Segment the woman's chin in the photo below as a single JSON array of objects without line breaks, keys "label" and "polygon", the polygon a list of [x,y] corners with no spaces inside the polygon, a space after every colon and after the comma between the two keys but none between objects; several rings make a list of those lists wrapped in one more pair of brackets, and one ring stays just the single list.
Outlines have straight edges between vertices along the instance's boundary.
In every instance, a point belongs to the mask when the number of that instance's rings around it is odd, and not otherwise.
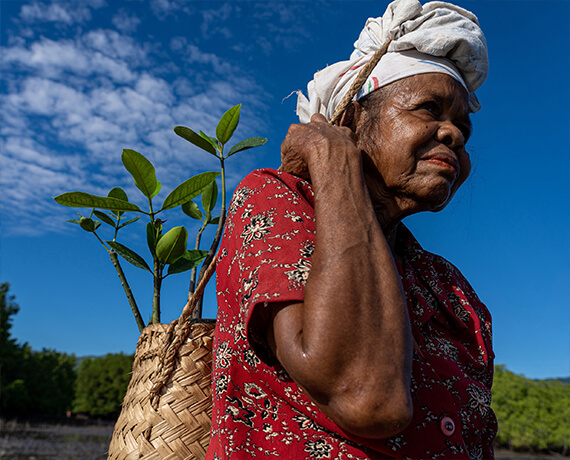
[{"label": "woman's chin", "polygon": [[421,211],[425,211],[438,212],[445,208],[453,196],[454,192],[448,184],[442,184],[441,186],[433,188],[426,194],[417,198],[418,205]]}]

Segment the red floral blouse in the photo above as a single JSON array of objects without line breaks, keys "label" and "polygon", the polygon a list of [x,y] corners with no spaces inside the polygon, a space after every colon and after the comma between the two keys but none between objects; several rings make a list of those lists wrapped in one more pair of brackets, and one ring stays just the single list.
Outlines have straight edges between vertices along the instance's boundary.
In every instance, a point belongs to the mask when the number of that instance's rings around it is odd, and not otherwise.
[{"label": "red floral blouse", "polygon": [[401,225],[396,239],[403,262],[398,265],[406,296],[415,344],[411,385],[414,415],[410,426],[399,434],[386,439],[374,440],[360,438],[342,430],[310,401],[281,366],[266,344],[264,331],[256,330],[254,319],[257,311],[272,302],[293,302],[302,300],[304,287],[311,267],[315,232],[314,199],[310,184],[292,175],[269,169],[253,171],[238,186],[231,202],[217,268],[218,311],[213,370],[213,412],[211,440],[206,459],[376,459],[391,458],[414,459],[426,458],[453,459],[458,458],[485,459],[493,457],[492,442],[496,432],[496,419],[490,407],[493,360],[490,314],[458,270],[444,259],[423,250],[407,229]]}]

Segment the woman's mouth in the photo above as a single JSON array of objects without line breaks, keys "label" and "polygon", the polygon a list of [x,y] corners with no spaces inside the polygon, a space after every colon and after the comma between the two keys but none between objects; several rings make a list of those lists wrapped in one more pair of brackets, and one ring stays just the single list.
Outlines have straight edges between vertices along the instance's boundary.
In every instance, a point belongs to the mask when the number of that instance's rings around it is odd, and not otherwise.
[{"label": "woman's mouth", "polygon": [[437,159],[433,158],[435,159],[431,159],[425,160],[433,164],[439,165],[446,168],[451,170],[456,171],[455,167],[452,165],[442,160]]},{"label": "woman's mouth", "polygon": [[454,178],[458,176],[459,172],[459,164],[456,158],[450,155],[444,154],[434,154],[429,156],[422,159],[422,160],[443,170],[453,174]]}]

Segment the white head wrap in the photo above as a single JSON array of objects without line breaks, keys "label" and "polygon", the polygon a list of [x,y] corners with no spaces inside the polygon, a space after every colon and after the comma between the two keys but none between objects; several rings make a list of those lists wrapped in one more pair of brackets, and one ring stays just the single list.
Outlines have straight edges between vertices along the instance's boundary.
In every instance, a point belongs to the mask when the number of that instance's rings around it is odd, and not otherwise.
[{"label": "white head wrap", "polygon": [[308,122],[314,113],[321,113],[329,119],[362,68],[388,39],[392,39],[388,51],[377,64],[355,100],[381,87],[408,76],[433,72],[449,74],[468,90],[470,111],[475,113],[481,107],[474,93],[484,82],[488,71],[487,45],[476,16],[467,10],[448,3],[436,1],[427,3],[422,7],[418,0],[396,0],[388,5],[384,16],[377,18],[369,18],[358,39],[354,44],[355,50],[348,61],[342,61],[327,67],[314,75],[314,79],[308,85],[308,98],[298,91],[297,113],[302,123]]}]

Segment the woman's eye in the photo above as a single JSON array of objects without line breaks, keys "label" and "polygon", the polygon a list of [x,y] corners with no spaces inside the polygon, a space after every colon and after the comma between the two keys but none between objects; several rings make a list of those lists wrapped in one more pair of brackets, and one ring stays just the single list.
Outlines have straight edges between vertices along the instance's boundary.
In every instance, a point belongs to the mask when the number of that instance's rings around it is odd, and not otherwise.
[{"label": "woman's eye", "polygon": [[436,114],[438,110],[438,107],[436,103],[432,102],[423,102],[418,108],[426,110],[433,114]]}]

